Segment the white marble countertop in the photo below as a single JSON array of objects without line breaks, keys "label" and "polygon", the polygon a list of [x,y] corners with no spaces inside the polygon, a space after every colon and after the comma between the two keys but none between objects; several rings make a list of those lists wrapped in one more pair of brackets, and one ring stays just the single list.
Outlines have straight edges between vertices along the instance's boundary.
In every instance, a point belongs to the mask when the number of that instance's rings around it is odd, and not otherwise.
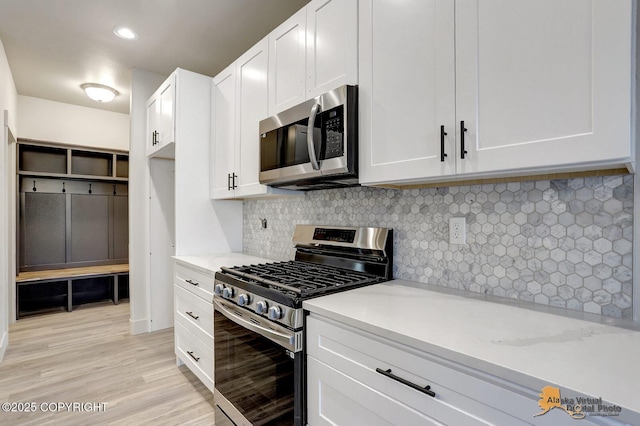
[{"label": "white marble countertop", "polygon": [[627,328],[574,318],[570,312],[558,316],[563,310],[524,308],[507,299],[493,298],[488,302],[484,296],[469,297],[436,290],[432,287],[406,281],[397,280],[307,300],[303,305],[305,309],[420,350],[493,374],[531,389],[539,390],[548,385],[589,397],[601,397],[604,402],[622,407],[626,415],[619,418],[640,425],[640,332],[637,326],[629,321],[607,321]]},{"label": "white marble countertop", "polygon": [[225,253],[209,254],[202,255],[180,256],[172,256],[175,260],[186,263],[193,267],[200,270],[205,273],[212,273],[218,271],[223,266],[231,267],[244,265],[270,262],[274,262],[274,260],[245,254],[240,252],[229,252]]}]

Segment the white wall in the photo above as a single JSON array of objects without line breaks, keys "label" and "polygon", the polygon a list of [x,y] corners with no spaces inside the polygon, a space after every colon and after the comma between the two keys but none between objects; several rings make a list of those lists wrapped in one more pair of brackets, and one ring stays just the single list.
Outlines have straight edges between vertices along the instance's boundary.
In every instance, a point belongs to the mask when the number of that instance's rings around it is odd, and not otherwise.
[{"label": "white wall", "polygon": [[18,95],[18,116],[19,138],[84,146],[88,147],[125,150],[129,150],[129,115],[125,114],[63,103],[33,97]]},{"label": "white wall", "polygon": [[10,211],[11,205],[7,190],[12,178],[12,169],[8,165],[7,161],[11,159],[10,138],[11,133],[15,134],[17,127],[16,123],[17,107],[17,91],[1,40],[0,41],[0,189],[1,193],[0,198],[0,362],[2,361],[8,342],[8,327],[10,320],[9,288],[13,286],[15,277],[11,276],[10,259],[11,254],[10,237],[15,231],[15,227],[11,225],[10,220],[11,216]]},{"label": "white wall", "polygon": [[129,175],[129,209],[131,213],[129,219],[130,307],[130,328],[132,335],[150,331],[150,308],[149,245],[149,178],[150,172],[145,150],[146,120],[146,101],[167,77],[141,70],[133,69],[131,79],[130,122]]},{"label": "white wall", "polygon": [[[15,135],[17,134],[17,99],[18,97],[12,74],[7,59],[1,39],[0,41],[0,121],[3,121],[2,111],[6,110],[9,111],[9,118],[8,125],[11,132]],[[4,125],[6,123],[2,122],[0,124]]]},{"label": "white wall", "polygon": [[635,19],[634,23],[636,32],[636,37],[632,46],[634,52],[636,52],[635,73],[635,79],[633,87],[635,88],[635,95],[632,111],[634,115],[632,122],[636,132],[632,132],[636,139],[636,172],[634,176],[634,226],[633,251],[634,255],[633,274],[633,287],[632,291],[633,303],[633,320],[640,322],[640,169],[640,104],[640,75],[640,54],[637,53],[640,46],[640,8],[635,1],[632,6],[635,8]]}]

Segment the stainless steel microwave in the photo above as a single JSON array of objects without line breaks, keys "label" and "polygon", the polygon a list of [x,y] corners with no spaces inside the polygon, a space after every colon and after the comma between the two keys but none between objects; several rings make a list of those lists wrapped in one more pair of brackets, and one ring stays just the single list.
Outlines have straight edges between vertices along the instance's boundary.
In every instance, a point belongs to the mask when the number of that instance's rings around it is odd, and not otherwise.
[{"label": "stainless steel microwave", "polygon": [[282,188],[308,190],[352,186],[358,185],[357,160],[357,151],[358,134],[357,87],[345,85],[282,112],[260,122],[260,183]]}]

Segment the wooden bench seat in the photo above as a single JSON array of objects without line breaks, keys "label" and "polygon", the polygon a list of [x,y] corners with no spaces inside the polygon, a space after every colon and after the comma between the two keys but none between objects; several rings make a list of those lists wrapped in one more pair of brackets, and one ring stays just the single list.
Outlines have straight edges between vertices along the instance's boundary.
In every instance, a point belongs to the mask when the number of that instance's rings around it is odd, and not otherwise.
[{"label": "wooden bench seat", "polygon": [[119,277],[129,274],[129,264],[117,264],[115,265],[107,265],[36,271],[22,272],[16,277],[16,285],[17,289],[16,298],[16,319],[19,319],[22,313],[20,309],[20,289],[27,286],[50,283],[52,284],[57,283],[66,282],[66,310],[71,312],[73,307],[74,281],[105,277],[114,277],[110,283],[111,289],[111,299],[115,304],[119,304]]}]

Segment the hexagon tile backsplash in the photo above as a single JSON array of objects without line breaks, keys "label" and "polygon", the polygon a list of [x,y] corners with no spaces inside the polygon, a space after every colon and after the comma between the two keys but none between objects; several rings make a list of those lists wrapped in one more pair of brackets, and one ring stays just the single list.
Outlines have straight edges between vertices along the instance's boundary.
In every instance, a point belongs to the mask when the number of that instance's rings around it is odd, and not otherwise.
[{"label": "hexagon tile backsplash", "polygon": [[[250,200],[244,200],[244,252],[279,260],[293,259],[294,251],[291,237],[296,223],[390,227],[394,229],[394,278],[409,280],[615,317],[632,318],[633,179],[631,175],[613,176],[401,190],[360,187],[307,192],[304,197]],[[448,244],[448,218],[465,215],[467,224],[466,245]],[[268,226],[262,230],[260,220],[265,218]]]}]

